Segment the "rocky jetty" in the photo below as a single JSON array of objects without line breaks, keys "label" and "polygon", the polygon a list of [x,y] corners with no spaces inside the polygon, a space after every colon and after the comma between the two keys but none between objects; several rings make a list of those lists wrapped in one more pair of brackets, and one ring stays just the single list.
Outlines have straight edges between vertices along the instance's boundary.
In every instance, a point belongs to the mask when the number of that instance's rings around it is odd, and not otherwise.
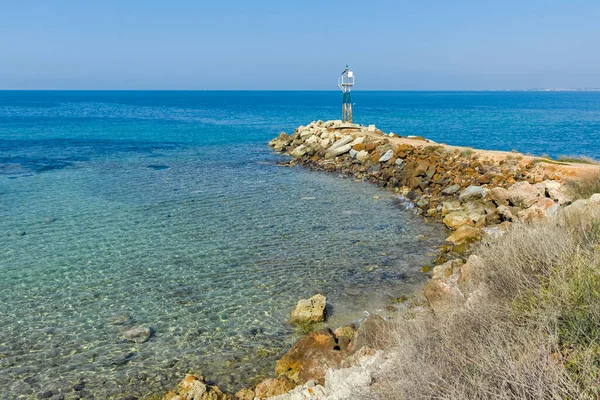
[{"label": "rocky jetty", "polygon": [[394,134],[385,134],[373,126],[366,127],[354,124],[345,124],[340,121],[318,121],[300,127],[291,135],[282,133],[268,144],[275,150],[294,157],[287,165],[303,165],[310,168],[347,174],[392,190],[399,194],[399,199],[414,207],[414,212],[427,218],[441,221],[454,232],[448,237],[448,251],[455,246],[460,254],[468,243],[478,240],[485,236],[501,234],[510,223],[530,221],[555,214],[559,207],[571,203],[563,184],[564,179],[576,173],[567,166],[548,164],[541,159],[514,153],[477,150],[466,148],[441,145],[419,137],[402,138]]},{"label": "rocky jetty", "polygon": [[[399,202],[427,220],[438,221],[450,230],[423,290],[424,303],[417,300],[410,306],[413,311],[443,313],[457,304],[467,301],[472,271],[481,260],[469,252],[473,245],[483,239],[494,240],[502,236],[512,223],[530,223],[543,218],[555,216],[562,207],[585,207],[600,202],[600,193],[586,200],[572,201],[565,186],[565,180],[585,171],[587,167],[550,163],[546,160],[516,153],[479,150],[438,144],[421,137],[402,137],[381,132],[373,125],[365,126],[334,121],[316,121],[297,129],[291,134],[282,133],[268,144],[275,150],[293,157],[285,166],[301,165],[314,169],[344,174],[379,185],[397,193]],[[353,325],[313,331],[301,338],[276,364],[273,377],[267,378],[254,387],[240,390],[233,397],[222,393],[215,387],[207,386],[201,377],[188,376],[166,399],[211,400],[237,399],[242,400],[317,400],[378,399],[372,388],[377,374],[388,369],[393,349],[389,339],[392,326],[391,322],[377,315],[371,315],[357,326]],[[289,322],[305,324],[324,321],[326,317],[326,298],[320,294],[299,301]],[[588,167],[598,171],[598,166]]]}]

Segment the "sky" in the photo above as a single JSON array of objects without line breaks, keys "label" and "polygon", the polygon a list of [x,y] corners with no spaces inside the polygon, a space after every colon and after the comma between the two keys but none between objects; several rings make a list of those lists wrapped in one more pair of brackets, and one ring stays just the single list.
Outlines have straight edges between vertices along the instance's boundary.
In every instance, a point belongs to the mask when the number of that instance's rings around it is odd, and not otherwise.
[{"label": "sky", "polygon": [[356,90],[473,90],[600,87],[600,0],[453,0],[290,1],[192,0],[167,1],[141,0],[64,1],[58,0],[0,0],[0,89],[113,89],[272,90],[337,90],[337,78],[347,63],[356,75]]}]

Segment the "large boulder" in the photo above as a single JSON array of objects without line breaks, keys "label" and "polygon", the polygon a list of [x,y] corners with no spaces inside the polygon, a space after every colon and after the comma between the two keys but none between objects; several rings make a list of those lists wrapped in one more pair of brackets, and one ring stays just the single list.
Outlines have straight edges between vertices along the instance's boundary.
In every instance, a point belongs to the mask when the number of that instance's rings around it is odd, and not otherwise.
[{"label": "large boulder", "polygon": [[460,227],[447,238],[446,241],[455,245],[459,245],[465,243],[470,243],[481,239],[481,234],[480,229],[468,225],[464,225]]},{"label": "large boulder", "polygon": [[530,207],[537,202],[540,195],[539,189],[529,183],[529,182],[524,181],[518,182],[512,185],[508,189],[508,200],[511,205],[520,208],[525,209]]},{"label": "large boulder", "polygon": [[301,383],[313,380],[323,384],[325,375],[328,368],[338,368],[346,353],[347,349],[342,342],[340,342],[330,329],[314,331],[303,337],[276,363],[275,372],[278,375],[285,375],[296,383]]},{"label": "large boulder", "polygon": [[447,227],[453,229],[457,229],[464,225],[472,225],[474,224],[472,220],[466,211],[454,211],[449,213],[444,217],[443,222]]},{"label": "large boulder", "polygon": [[338,148],[346,145],[351,143],[354,139],[352,135],[346,135],[333,143],[329,149],[326,151],[330,152]]},{"label": "large boulder", "polygon": [[460,273],[455,273],[450,276],[443,278],[431,278],[426,284],[423,291],[424,296],[435,313],[442,313],[457,303],[464,301],[464,296],[458,285],[458,281],[460,277]]},{"label": "large boulder", "polygon": [[332,149],[331,148],[326,152],[325,157],[326,159],[334,158],[338,156],[349,152],[352,148],[353,147],[349,144],[344,144],[346,145],[339,146]]},{"label": "large boulder", "polygon": [[292,151],[290,154],[291,156],[296,157],[301,157],[307,154],[311,151],[311,147],[307,145],[303,144],[301,144],[293,150]]},{"label": "large boulder", "polygon": [[394,151],[391,149],[389,150],[388,150],[380,157],[378,161],[381,162],[386,162],[390,160],[393,156],[394,155]]},{"label": "large boulder", "polygon": [[299,300],[296,307],[291,314],[291,323],[307,324],[325,321],[327,316],[326,309],[326,297],[318,293],[309,299],[303,299]]},{"label": "large boulder", "polygon": [[500,187],[497,187],[493,188],[489,191],[489,195],[492,200],[497,206],[508,205],[509,194],[507,189]]},{"label": "large boulder", "polygon": [[179,384],[175,392],[168,392],[163,398],[163,400],[233,400],[233,397],[220,391],[218,387],[214,386],[210,386],[206,384],[204,378],[201,376],[190,375],[188,374]]}]

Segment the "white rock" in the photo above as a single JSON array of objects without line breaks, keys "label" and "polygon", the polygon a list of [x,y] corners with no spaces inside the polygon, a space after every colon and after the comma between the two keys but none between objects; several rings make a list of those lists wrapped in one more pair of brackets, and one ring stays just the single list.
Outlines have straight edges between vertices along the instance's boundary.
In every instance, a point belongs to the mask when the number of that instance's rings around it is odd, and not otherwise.
[{"label": "white rock", "polygon": [[352,367],[354,368],[334,369],[329,369],[326,374],[325,379],[325,390],[330,395],[326,398],[329,400],[355,399],[360,398],[359,392],[368,392],[373,380],[371,373],[365,367]]},{"label": "white rock", "polygon": [[301,157],[308,153],[310,151],[310,147],[304,144],[301,144],[301,145],[295,148],[290,154],[291,156],[296,157]]},{"label": "white rock", "polygon": [[330,151],[336,150],[335,149],[348,144],[354,140],[353,136],[347,135],[334,142],[328,150],[327,148],[328,153]]},{"label": "white rock", "polygon": [[367,129],[368,132],[376,132],[376,126],[374,125],[369,125]]},{"label": "white rock", "polygon": [[346,153],[350,151],[353,147],[349,144],[344,144],[346,145],[339,146],[335,148],[332,150],[328,150],[326,154],[325,153],[325,158],[333,158]]},{"label": "white rock", "polygon": [[466,201],[483,198],[486,195],[487,191],[486,189],[480,186],[470,185],[464,190],[459,194],[459,198],[462,202]]},{"label": "white rock", "polygon": [[356,156],[356,159],[362,163],[363,162],[368,158],[369,154],[367,151],[363,150],[362,150],[358,152]]},{"label": "white rock", "polygon": [[351,143],[352,147],[353,146],[357,144],[360,144],[365,142],[366,138],[365,136],[359,136],[355,138]]},{"label": "white rock", "polygon": [[379,162],[386,162],[390,160],[393,156],[394,155],[394,151],[390,149],[380,157]]},{"label": "white rock", "polygon": [[400,166],[404,164],[404,160],[403,160],[399,158],[397,158],[395,162],[396,165],[399,166]]},{"label": "white rock", "polygon": [[349,155],[353,158],[356,158],[356,156],[358,152],[356,150],[352,149],[349,151]]},{"label": "white rock", "polygon": [[593,203],[600,203],[600,193],[595,193],[597,194],[593,194],[590,198],[589,201]]}]

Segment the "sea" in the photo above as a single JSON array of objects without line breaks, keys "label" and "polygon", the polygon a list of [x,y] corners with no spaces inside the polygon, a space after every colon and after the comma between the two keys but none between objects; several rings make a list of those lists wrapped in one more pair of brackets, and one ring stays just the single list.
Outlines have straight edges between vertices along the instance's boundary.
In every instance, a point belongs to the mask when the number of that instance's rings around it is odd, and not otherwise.
[{"label": "sea", "polygon": [[[0,399],[109,399],[158,398],[189,373],[197,373],[229,392],[253,384],[272,373],[275,362],[303,333],[287,322],[297,300],[321,293],[328,297],[329,327],[358,322],[370,313],[389,312],[392,299],[416,294],[426,278],[420,268],[431,263],[447,232],[438,224],[428,223],[398,202],[397,196],[373,185],[340,175],[278,166],[289,158],[275,153],[266,145],[271,138],[316,120],[340,119],[342,93],[325,91],[0,91]],[[448,144],[543,155],[600,157],[600,92],[354,92],[354,121],[403,136],[417,135]],[[130,342],[122,335],[132,327],[151,328],[152,336],[144,343]]]}]

